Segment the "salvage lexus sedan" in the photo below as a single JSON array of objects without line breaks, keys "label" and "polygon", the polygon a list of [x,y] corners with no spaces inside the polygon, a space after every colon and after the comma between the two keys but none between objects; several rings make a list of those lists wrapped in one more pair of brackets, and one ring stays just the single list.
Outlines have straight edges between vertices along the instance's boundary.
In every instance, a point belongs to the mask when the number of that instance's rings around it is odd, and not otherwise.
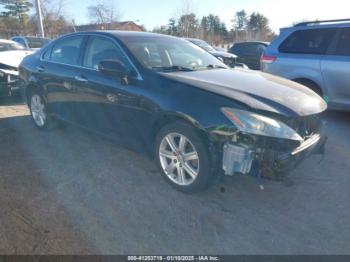
[{"label": "salvage lexus sedan", "polygon": [[201,48],[185,40],[173,37],[148,33],[114,31],[72,33],[57,39],[38,52],[24,59],[20,67],[20,76],[24,83],[26,96],[34,124],[42,130],[54,127],[56,121],[64,121],[78,125],[114,139],[131,148],[142,148],[153,154],[163,177],[178,190],[191,193],[207,188],[217,174],[234,175],[239,173],[255,176],[276,177],[291,169],[309,155],[319,153],[323,150],[326,138],[322,131],[322,124],[317,116],[327,108],[326,103],[314,92],[299,84],[264,73],[238,69],[231,69]]}]

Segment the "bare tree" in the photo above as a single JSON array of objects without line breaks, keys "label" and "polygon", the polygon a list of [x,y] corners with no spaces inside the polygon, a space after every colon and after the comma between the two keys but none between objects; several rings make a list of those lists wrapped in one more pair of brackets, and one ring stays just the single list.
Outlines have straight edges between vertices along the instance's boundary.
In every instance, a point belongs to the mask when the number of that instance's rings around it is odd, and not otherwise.
[{"label": "bare tree", "polygon": [[19,21],[19,20],[14,17],[0,17],[0,38],[10,38],[11,36],[21,34],[22,30],[23,32],[23,27]]},{"label": "bare tree", "polygon": [[179,16],[185,15],[193,13],[195,13],[194,8],[194,4],[193,0],[182,0],[181,5],[178,11]]},{"label": "bare tree", "polygon": [[41,4],[42,12],[44,17],[50,14],[53,17],[51,18],[57,19],[62,16],[65,16],[66,14],[65,9],[67,2],[66,0],[41,0]]},{"label": "bare tree", "polygon": [[[68,32],[73,31],[73,26],[67,18],[67,14],[66,9],[67,0],[41,0],[41,5],[43,17],[44,30],[45,30],[47,36],[52,38]],[[32,31],[31,34],[36,35],[37,33],[36,19],[36,15],[33,15],[30,19],[30,27]]]},{"label": "bare tree", "polygon": [[91,22],[105,25],[107,28],[109,24],[118,22],[120,20],[121,14],[120,10],[117,6],[116,2],[112,0],[107,1],[105,0],[98,0],[97,3],[88,7],[88,11]]},{"label": "bare tree", "polygon": [[194,13],[189,14],[183,15],[182,15],[179,20],[178,23],[178,31],[181,37],[189,37],[194,38],[192,37],[197,37],[197,34],[199,27],[198,21]]},{"label": "bare tree", "polygon": [[197,18],[196,19],[194,4],[193,0],[182,0],[181,4],[174,15],[173,21],[177,21],[177,34],[182,37],[197,37],[199,33],[199,26]]}]

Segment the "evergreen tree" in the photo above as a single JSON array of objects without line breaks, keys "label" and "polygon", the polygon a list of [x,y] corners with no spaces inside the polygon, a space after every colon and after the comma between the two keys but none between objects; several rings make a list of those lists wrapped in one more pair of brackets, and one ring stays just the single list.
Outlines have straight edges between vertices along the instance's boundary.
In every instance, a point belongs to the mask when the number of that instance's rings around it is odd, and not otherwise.
[{"label": "evergreen tree", "polygon": [[26,0],[0,0],[0,4],[4,10],[0,14],[4,17],[13,17],[18,19],[23,28],[26,28],[28,21],[29,17],[28,13],[31,9],[33,7],[32,3]]}]

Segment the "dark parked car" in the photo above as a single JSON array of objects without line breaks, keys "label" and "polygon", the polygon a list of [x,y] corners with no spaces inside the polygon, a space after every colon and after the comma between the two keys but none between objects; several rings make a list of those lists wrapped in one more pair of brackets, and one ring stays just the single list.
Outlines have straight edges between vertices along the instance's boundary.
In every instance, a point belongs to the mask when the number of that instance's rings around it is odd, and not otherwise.
[{"label": "dark parked car", "polygon": [[237,62],[237,56],[234,54],[229,53],[224,51],[220,51],[216,49],[204,41],[199,39],[198,39],[189,38],[185,39],[196,45],[200,47],[214,56],[222,61],[227,65],[231,67],[236,67],[236,66],[245,68],[249,68],[245,65]]},{"label": "dark parked car", "polygon": [[227,175],[241,174],[262,175],[279,174],[293,167],[310,154],[317,153],[323,148],[325,141],[318,115],[326,109],[326,104],[318,95],[299,84],[263,73],[247,70],[231,69],[204,50],[195,47],[186,40],[157,34],[134,32],[111,31],[75,33],[61,37],[38,52],[24,59],[20,67],[20,76],[25,84],[25,91],[34,124],[40,129],[52,128],[57,120],[73,123],[114,139],[131,148],[142,148],[153,154],[163,176],[169,183],[179,190],[186,192],[194,192],[207,187],[220,169]]},{"label": "dark parked car", "polygon": [[238,56],[237,60],[239,63],[243,63],[247,65],[250,69],[255,70],[260,70],[261,66],[260,65],[260,59],[263,53],[270,43],[266,42],[243,42],[241,43],[235,43],[229,50],[229,52]]},{"label": "dark parked car", "polygon": [[48,44],[51,40],[47,38],[36,37],[24,36],[15,36],[10,39],[20,44],[28,50],[36,51],[43,47],[44,45]]}]

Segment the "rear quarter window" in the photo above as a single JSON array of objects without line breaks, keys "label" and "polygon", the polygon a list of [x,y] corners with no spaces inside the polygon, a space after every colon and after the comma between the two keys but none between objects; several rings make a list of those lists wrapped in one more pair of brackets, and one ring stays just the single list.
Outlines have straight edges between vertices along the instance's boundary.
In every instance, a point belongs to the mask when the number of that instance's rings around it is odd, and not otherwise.
[{"label": "rear quarter window", "polygon": [[46,49],[48,50],[45,50],[42,56],[42,59],[48,61],[49,61],[51,57],[51,53],[52,47],[48,48]]},{"label": "rear quarter window", "polygon": [[300,30],[293,33],[280,45],[279,50],[282,53],[308,54],[325,54],[337,30],[332,28],[327,28],[325,29],[314,29]]},{"label": "rear quarter window", "polygon": [[243,49],[244,49],[241,44],[236,44],[231,48],[231,52],[235,53],[233,54],[241,55],[243,53]]},{"label": "rear quarter window", "polygon": [[343,56],[349,56],[350,58],[350,28],[344,28],[340,33],[336,49],[336,55]]},{"label": "rear quarter window", "polygon": [[79,60],[80,50],[83,40],[84,36],[70,36],[63,39],[57,41],[53,47],[51,53],[51,57],[50,61],[69,65],[77,65],[79,64]]}]

